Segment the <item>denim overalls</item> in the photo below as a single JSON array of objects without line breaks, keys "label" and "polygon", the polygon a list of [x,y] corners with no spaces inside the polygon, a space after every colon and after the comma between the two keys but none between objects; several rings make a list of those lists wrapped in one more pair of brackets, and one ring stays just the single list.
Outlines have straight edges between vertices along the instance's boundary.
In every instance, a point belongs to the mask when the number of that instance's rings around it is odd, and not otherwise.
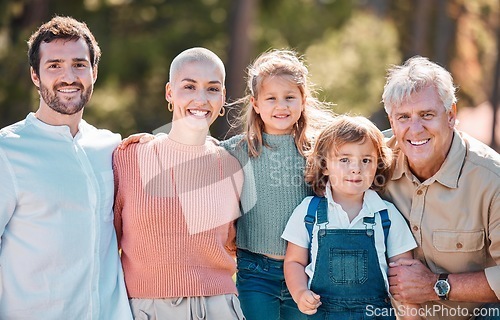
[{"label": "denim overalls", "polygon": [[353,319],[395,319],[395,312],[391,308],[390,301],[380,267],[374,241],[374,219],[365,218],[366,230],[346,229],[325,229],[328,222],[327,210],[317,210],[317,223],[320,228],[317,234],[318,242],[318,249],[314,273],[311,284],[311,290],[320,295],[322,304],[318,309],[317,313],[308,318],[312,319],[330,320]]}]

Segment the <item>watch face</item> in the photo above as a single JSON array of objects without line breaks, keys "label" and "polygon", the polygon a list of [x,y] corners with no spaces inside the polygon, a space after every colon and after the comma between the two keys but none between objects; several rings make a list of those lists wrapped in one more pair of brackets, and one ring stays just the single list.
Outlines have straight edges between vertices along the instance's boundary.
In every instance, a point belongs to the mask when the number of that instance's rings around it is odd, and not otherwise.
[{"label": "watch face", "polygon": [[434,288],[435,291],[437,295],[441,297],[445,296],[449,293],[450,287],[449,283],[447,281],[443,280],[438,280],[435,285]]}]

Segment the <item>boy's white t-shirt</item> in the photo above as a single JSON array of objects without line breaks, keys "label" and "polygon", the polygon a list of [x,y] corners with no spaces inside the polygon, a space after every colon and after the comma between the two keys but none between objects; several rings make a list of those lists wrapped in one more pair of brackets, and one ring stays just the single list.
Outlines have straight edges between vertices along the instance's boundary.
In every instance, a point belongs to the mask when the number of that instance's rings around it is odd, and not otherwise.
[{"label": "boy's white t-shirt", "polygon": [[[404,218],[392,203],[385,201],[373,190],[367,190],[364,195],[363,206],[359,214],[350,222],[347,214],[340,205],[334,202],[332,196],[329,184],[327,184],[326,191],[326,196],[328,204],[328,222],[326,229],[366,229],[362,219],[365,217],[373,217],[375,213],[384,209],[388,209],[388,214],[391,224],[387,241],[387,255],[389,258],[411,250],[417,247],[415,240]],[[308,286],[310,287],[312,277],[314,273],[318,247],[317,239],[318,225],[314,223],[312,234],[312,245],[310,245],[310,238],[304,220],[310,202],[313,197],[309,196],[304,199],[296,208],[290,218],[282,235],[283,239],[296,245],[305,248],[311,248],[311,252],[312,262],[306,267],[305,271],[309,278]],[[386,257],[384,251],[385,246],[384,241],[384,235],[380,216],[378,213],[375,218],[374,232],[376,249],[380,266],[387,290],[389,287],[387,275],[388,267]]]}]

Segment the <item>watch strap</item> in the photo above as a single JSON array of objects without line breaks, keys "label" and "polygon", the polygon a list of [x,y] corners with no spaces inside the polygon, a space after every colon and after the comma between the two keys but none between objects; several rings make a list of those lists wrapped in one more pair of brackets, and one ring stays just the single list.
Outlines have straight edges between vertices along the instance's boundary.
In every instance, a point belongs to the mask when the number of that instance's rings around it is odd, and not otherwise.
[{"label": "watch strap", "polygon": [[438,280],[443,280],[448,281],[448,278],[449,274],[445,273],[441,273],[440,275],[439,273]]}]

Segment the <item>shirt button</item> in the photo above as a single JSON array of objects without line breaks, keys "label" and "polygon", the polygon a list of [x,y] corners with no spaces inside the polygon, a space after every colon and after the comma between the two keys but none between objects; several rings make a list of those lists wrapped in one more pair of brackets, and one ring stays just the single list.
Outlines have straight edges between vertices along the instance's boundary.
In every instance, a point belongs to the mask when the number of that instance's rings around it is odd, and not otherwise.
[{"label": "shirt button", "polygon": [[419,229],[419,227],[415,225],[413,227],[413,231],[417,232]]},{"label": "shirt button", "polygon": [[456,248],[458,249],[462,249],[463,248],[463,244],[459,242],[459,243],[456,244]]},{"label": "shirt button", "polygon": [[422,195],[423,191],[422,190],[418,190],[417,193],[417,195]]}]

